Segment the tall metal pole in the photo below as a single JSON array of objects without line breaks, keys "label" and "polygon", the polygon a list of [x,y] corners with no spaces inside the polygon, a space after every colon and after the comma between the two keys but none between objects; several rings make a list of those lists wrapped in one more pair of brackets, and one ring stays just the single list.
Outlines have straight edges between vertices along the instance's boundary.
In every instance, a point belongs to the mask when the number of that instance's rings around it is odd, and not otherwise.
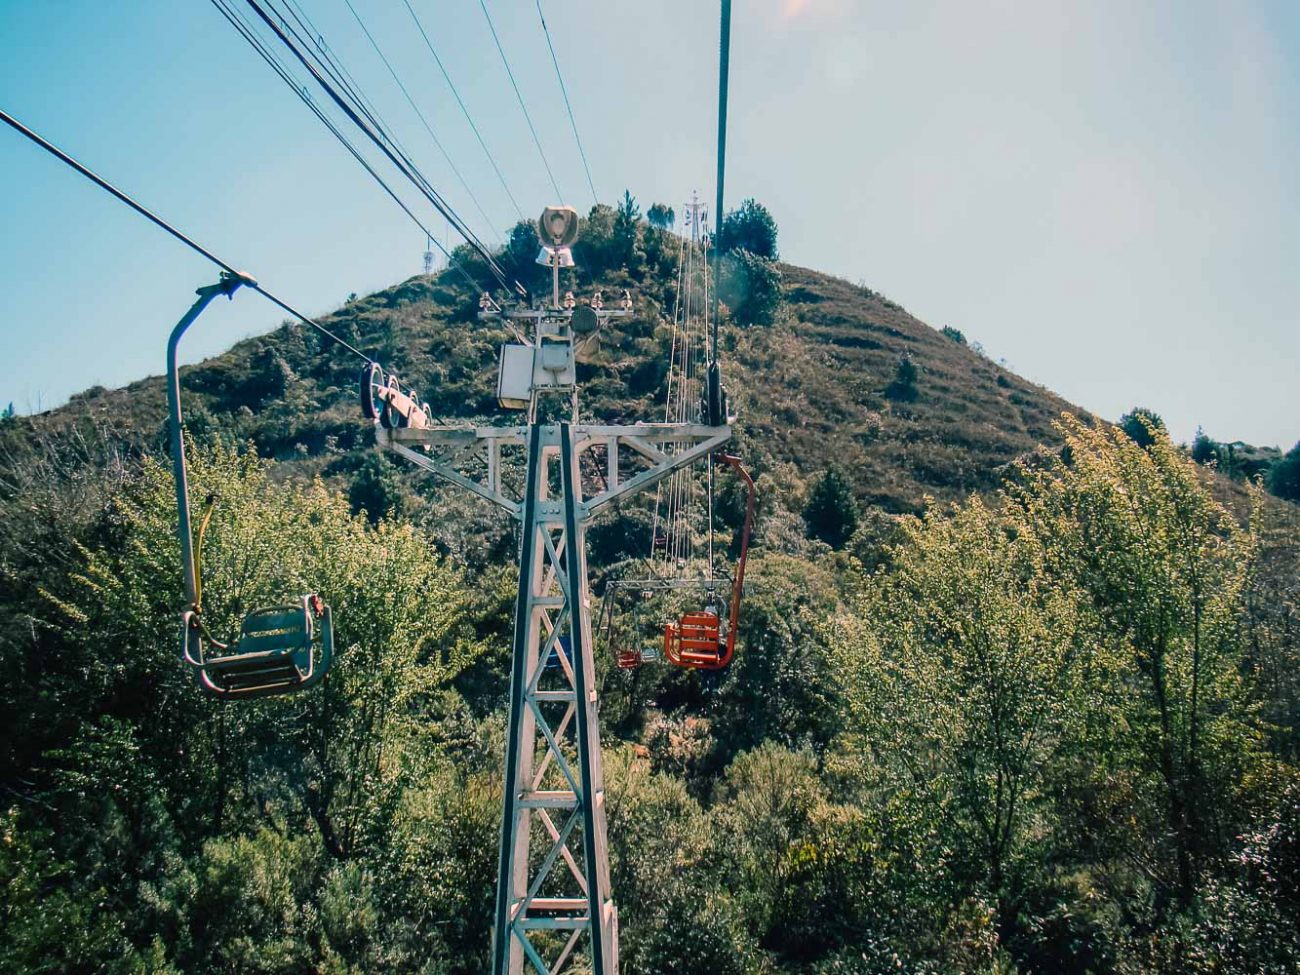
[{"label": "tall metal pole", "polygon": [[723,208],[724,194],[726,133],[728,93],[731,6],[730,0],[721,0],[720,55],[717,162],[717,191],[714,215],[714,244],[713,249],[714,285],[707,394],[708,422],[713,425],[724,424],[726,409],[723,394],[718,352],[719,317],[721,266],[721,248],[718,241],[723,227],[725,214]]},{"label": "tall metal pole", "polygon": [[[725,212],[723,208],[724,196],[727,112],[728,100],[731,0],[721,0],[720,51],[717,156],[716,201],[714,213],[715,227],[715,237],[719,236],[723,226]],[[719,304],[718,285],[721,262],[721,251],[715,240],[714,253],[715,270],[714,293],[712,312],[713,316],[710,354],[713,362],[717,362]]]}]

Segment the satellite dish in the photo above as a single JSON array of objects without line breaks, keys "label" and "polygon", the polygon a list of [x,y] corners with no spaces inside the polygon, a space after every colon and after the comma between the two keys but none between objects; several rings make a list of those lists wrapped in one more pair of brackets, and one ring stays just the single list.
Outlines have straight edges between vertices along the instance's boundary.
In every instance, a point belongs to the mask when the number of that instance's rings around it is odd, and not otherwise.
[{"label": "satellite dish", "polygon": [[538,238],[543,245],[557,248],[571,246],[578,237],[578,212],[571,206],[548,206],[543,211],[537,223]]},{"label": "satellite dish", "polygon": [[599,319],[594,309],[587,305],[579,305],[573,311],[570,321],[571,327],[576,334],[585,335],[596,331],[599,326]]}]

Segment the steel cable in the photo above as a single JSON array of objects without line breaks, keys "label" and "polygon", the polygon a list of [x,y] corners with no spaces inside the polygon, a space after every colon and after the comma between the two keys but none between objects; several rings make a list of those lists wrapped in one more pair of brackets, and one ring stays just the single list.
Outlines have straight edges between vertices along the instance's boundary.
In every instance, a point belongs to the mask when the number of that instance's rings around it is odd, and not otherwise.
[{"label": "steel cable", "polygon": [[549,31],[542,9],[541,0],[536,0],[536,7],[563,97],[572,129],[592,196],[594,205],[599,203],[589,167],[587,157],[579,133],[572,107]]},{"label": "steel cable", "polygon": [[480,0],[480,5],[516,96],[537,149],[557,197],[557,203],[563,203],[564,196],[559,188],[543,149],[539,137],[529,114],[488,10],[485,0]]},{"label": "steel cable", "polygon": [[[4,111],[0,108],[0,119],[24,136],[127,205],[132,209],[203,257],[229,273],[246,280],[246,275],[150,211],[132,198]],[[297,310],[258,284],[247,284],[278,307],[312,328],[366,362],[374,360],[331,331]]]}]

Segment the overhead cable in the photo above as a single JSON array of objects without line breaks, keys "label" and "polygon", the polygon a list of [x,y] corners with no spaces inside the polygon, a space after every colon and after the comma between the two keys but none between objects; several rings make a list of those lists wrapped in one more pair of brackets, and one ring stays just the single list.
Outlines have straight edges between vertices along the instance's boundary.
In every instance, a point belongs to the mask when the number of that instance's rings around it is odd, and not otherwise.
[{"label": "overhead cable", "polygon": [[483,243],[473,233],[455,211],[423,177],[400,149],[395,150],[373,122],[360,117],[365,108],[349,103],[304,53],[281,25],[276,23],[257,0],[248,0],[249,5],[303,66],[336,105],[380,150],[390,161],[448,221],[484,261],[490,272],[504,288],[523,294],[528,292],[517,282],[511,282]]},{"label": "overhead cable", "polygon": [[[236,277],[243,278],[247,276],[144,207],[126,194],[4,111],[0,108],[0,119],[33,142],[87,178],[182,243],[211,262]],[[247,286],[251,287],[281,309],[368,363],[371,358],[331,331],[297,310],[258,284],[249,282]]]},{"label": "overhead cable", "polygon": [[486,19],[494,41],[532,136],[534,142],[557,197],[557,203],[563,202],[564,197],[559,188],[543,149],[539,137],[529,114],[488,10],[485,0],[480,0],[480,5]]},{"label": "overhead cable", "polygon": [[504,191],[514,207],[521,220],[526,220],[522,209],[511,192],[502,173],[458,91],[419,18],[409,0],[403,0],[424,42],[462,111],[465,118],[484,152]]},{"label": "overhead cable", "polygon": [[593,200],[593,203],[600,203],[595,189],[584,148],[580,138],[575,118],[566,87],[541,6],[541,0],[536,0],[536,7],[563,97]]},{"label": "overhead cable", "polygon": [[430,124],[390,62],[387,58],[350,0],[344,1],[378,57],[383,63],[396,84],[419,119],[424,128],[473,203],[486,224],[495,230],[495,224],[488,216],[481,203],[433,130]]},{"label": "overhead cable", "polygon": [[294,77],[275,54],[232,7],[227,0],[212,0],[215,6],[293,91],[417,227],[421,229],[448,261],[448,266],[459,272],[476,291],[481,286],[451,254],[420,219],[390,186],[333,121],[312,99],[307,88]]}]

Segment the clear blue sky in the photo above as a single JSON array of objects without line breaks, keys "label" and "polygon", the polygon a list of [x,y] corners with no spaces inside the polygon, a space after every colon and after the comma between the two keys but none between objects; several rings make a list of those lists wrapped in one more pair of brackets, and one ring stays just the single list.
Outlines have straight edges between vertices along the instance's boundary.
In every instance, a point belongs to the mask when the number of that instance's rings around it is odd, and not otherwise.
[{"label": "clear blue sky", "polygon": [[[868,283],[933,325],[953,324],[1025,376],[1110,419],[1137,403],[1156,409],[1183,440],[1201,423],[1212,436],[1289,447],[1300,435],[1300,6],[1293,3],[876,3],[863,0],[740,0],[735,4],[728,200],[756,196],[778,218],[783,258]],[[418,272],[425,241],[207,2],[0,0],[0,105],[312,314]],[[90,384],[119,385],[161,370],[166,332],[212,269],[8,129],[0,132],[0,336],[0,401],[48,408]],[[599,192],[609,202],[628,186],[643,204],[713,195],[717,4],[703,0],[543,0]],[[496,225],[482,221],[340,0],[299,2],[434,182],[484,237],[494,237],[515,215],[399,0],[353,0]],[[531,214],[553,199],[476,0],[413,0],[522,207]],[[490,0],[489,6],[568,203],[591,204],[532,0]],[[191,360],[275,325],[281,318],[254,294],[208,312],[188,347]]]}]

